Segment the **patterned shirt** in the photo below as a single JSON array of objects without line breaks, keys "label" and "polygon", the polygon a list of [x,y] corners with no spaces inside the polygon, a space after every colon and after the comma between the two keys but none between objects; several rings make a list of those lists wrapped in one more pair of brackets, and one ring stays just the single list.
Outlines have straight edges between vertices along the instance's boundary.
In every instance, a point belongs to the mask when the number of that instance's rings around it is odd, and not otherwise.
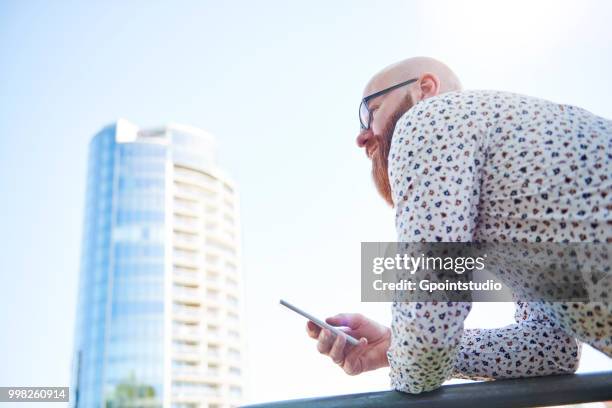
[{"label": "patterned shirt", "polygon": [[[489,91],[462,91],[447,93],[420,101],[403,115],[396,125],[389,155],[389,178],[396,210],[396,228],[399,242],[612,242],[612,167],[612,122],[575,107],[510,93]],[[392,339],[388,354],[392,387],[400,391],[417,393],[434,389],[450,378],[489,379],[536,376],[573,372],[579,363],[581,340],[612,357],[612,303],[545,302],[516,302],[515,324],[503,328],[464,330],[463,323],[471,308],[470,302],[394,302],[392,308]]]}]

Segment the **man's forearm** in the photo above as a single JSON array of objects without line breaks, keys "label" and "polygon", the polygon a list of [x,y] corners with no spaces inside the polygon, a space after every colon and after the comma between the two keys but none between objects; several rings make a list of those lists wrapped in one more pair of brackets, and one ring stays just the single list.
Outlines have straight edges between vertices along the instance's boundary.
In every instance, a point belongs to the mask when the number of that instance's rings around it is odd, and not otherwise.
[{"label": "man's forearm", "polygon": [[528,377],[556,374],[571,373],[577,370],[581,346],[578,341],[557,328],[530,323],[520,323],[496,329],[466,329],[463,334],[456,360],[453,376],[459,378],[478,380]]},{"label": "man's forearm", "polygon": [[395,302],[393,306],[392,337],[388,353],[391,384],[393,388],[399,391],[410,393],[417,393],[429,391],[435,389],[452,376],[457,351],[462,338],[463,322],[471,307],[470,303],[462,302]]}]

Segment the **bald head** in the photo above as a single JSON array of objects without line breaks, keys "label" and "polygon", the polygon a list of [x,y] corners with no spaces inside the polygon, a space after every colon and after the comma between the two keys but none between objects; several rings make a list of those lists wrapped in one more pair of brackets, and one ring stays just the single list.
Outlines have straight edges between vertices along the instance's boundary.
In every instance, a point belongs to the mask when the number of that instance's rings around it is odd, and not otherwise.
[{"label": "bald head", "polygon": [[371,94],[377,91],[412,78],[416,78],[420,79],[428,74],[435,76],[439,82],[439,86],[438,93],[454,91],[460,91],[462,87],[459,79],[453,71],[445,64],[433,58],[427,57],[413,57],[395,63],[386,67],[376,74],[368,83],[364,91],[364,96]]},{"label": "bald head", "polygon": [[[459,79],[451,69],[440,61],[427,57],[414,57],[393,64],[380,71],[369,81],[364,90],[364,97],[371,96],[362,102],[360,109],[360,118],[362,129],[357,138],[358,146],[364,148],[368,157],[372,160],[372,173],[376,187],[381,195],[389,204],[393,205],[387,171],[388,161],[388,156],[395,125],[402,115],[418,102],[445,92],[458,91],[462,89]],[[399,84],[404,85],[394,87]]]}]

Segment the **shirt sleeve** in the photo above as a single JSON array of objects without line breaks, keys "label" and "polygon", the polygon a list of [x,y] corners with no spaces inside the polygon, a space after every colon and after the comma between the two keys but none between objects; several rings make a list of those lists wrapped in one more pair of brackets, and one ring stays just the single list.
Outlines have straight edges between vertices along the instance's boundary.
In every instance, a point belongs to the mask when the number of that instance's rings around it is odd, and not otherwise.
[{"label": "shirt sleeve", "polygon": [[[399,242],[472,242],[477,219],[480,190],[480,172],[484,154],[484,131],[479,127],[481,122],[473,115],[471,106],[459,106],[456,96],[440,96],[420,102],[401,117],[396,126],[389,155],[389,177],[396,214],[396,229]],[[390,366],[391,386],[397,390],[410,393],[418,393],[435,389],[453,376],[457,352],[463,336],[463,323],[471,308],[470,302],[394,302],[392,308],[392,340],[387,355]]]},{"label": "shirt sleeve", "polygon": [[581,344],[578,340],[567,334],[544,314],[538,311],[535,302],[517,302],[515,317],[516,323],[505,327],[492,329],[466,329],[460,343],[455,368],[454,377],[475,380],[484,380],[527,377],[573,373],[577,369],[580,357]]}]

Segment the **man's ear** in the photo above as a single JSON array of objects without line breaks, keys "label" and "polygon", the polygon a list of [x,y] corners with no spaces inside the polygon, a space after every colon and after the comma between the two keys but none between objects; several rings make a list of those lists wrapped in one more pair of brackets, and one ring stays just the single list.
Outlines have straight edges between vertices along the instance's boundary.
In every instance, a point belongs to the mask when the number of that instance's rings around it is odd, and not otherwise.
[{"label": "man's ear", "polygon": [[440,90],[440,80],[435,74],[431,73],[425,73],[419,78],[418,87],[421,99],[421,100],[438,95]]}]

